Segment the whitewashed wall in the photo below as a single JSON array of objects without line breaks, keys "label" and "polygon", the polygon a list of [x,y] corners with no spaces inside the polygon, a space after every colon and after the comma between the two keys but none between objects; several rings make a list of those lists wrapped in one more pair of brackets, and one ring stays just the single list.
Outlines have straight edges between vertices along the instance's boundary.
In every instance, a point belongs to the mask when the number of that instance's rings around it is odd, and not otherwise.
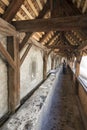
[{"label": "whitewashed wall", "polygon": [[[20,90],[20,97],[21,99],[27,95],[39,82],[40,84],[40,82],[43,78],[43,52],[36,47],[34,45],[30,50],[25,59],[22,65],[21,64],[20,73],[20,87],[21,85]],[[35,61],[36,63],[36,75],[35,79],[32,80],[32,71],[31,73],[32,66],[32,62]]]},{"label": "whitewashed wall", "polygon": [[[8,96],[7,83],[7,69],[6,64],[2,59],[1,52],[0,54],[0,118],[6,113],[8,112]],[[4,36],[0,35],[0,42],[2,43],[5,48],[6,48],[6,38]]]}]

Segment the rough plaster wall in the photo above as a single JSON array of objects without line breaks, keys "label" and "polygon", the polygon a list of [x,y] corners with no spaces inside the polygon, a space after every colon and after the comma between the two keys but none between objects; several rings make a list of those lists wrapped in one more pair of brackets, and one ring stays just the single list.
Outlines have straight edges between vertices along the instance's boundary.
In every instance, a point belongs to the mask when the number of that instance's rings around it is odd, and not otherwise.
[{"label": "rough plaster wall", "polygon": [[51,69],[51,55],[49,55],[47,63],[47,71],[48,73]]},{"label": "rough plaster wall", "polygon": [[[20,69],[20,87],[21,85],[20,90],[20,97],[21,99],[27,95],[43,78],[43,60],[42,56],[43,58],[43,53],[38,48],[33,46],[30,50],[25,59]],[[31,70],[32,66],[32,62],[35,61],[36,61],[36,75],[34,80],[32,80],[32,76],[31,78],[32,74]]]},{"label": "rough plaster wall", "polygon": [[[2,61],[2,56],[0,52],[0,119],[6,112],[7,114],[8,108],[8,96],[7,83],[7,68],[5,63],[3,59]],[[0,35],[0,42],[2,43],[5,48],[6,48],[6,38],[4,36]]]}]

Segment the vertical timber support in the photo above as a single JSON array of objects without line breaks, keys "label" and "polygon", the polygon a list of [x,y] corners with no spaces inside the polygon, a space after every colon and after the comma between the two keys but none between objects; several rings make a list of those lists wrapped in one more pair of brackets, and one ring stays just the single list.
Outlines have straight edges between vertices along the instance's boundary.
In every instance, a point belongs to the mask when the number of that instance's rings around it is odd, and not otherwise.
[{"label": "vertical timber support", "polygon": [[45,80],[47,77],[47,62],[48,56],[46,51],[44,52],[43,53],[43,79]]},{"label": "vertical timber support", "polygon": [[80,73],[80,64],[82,57],[81,53],[77,55],[76,60],[76,69],[75,73],[76,77],[78,77]]},{"label": "vertical timber support", "polygon": [[78,53],[76,57],[76,63],[75,67],[76,65],[75,78],[75,85],[76,89],[75,89],[77,96],[78,94],[78,83],[77,79],[80,73],[80,64],[82,56],[81,53]]},{"label": "vertical timber support", "polygon": [[19,51],[19,39],[16,37],[7,37],[7,49],[9,53],[13,59],[15,63],[15,69],[13,69],[9,64],[8,67],[8,89],[9,93],[8,97],[9,101],[9,112],[14,112],[17,107],[19,106],[20,102],[20,66],[19,68],[20,64]]},{"label": "vertical timber support", "polygon": [[54,69],[54,55],[52,55],[51,60],[51,69]]}]

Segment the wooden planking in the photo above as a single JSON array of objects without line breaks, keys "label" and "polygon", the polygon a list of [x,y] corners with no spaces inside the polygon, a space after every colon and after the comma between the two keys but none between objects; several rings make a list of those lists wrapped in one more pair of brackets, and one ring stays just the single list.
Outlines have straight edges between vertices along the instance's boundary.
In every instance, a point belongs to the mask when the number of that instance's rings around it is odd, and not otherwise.
[{"label": "wooden planking", "polygon": [[21,6],[23,4],[24,0],[12,0],[9,5],[7,9],[3,15],[3,19],[4,19],[9,22],[11,22],[14,17]]},{"label": "wooden planking", "polygon": [[0,13],[3,14],[4,12],[4,11],[0,6]]},{"label": "wooden planking", "polygon": [[14,29],[16,28],[4,20],[0,18],[0,33],[7,36],[17,36],[18,32]]},{"label": "wooden planking", "polygon": [[8,6],[9,5],[9,1],[7,0],[1,0],[4,4]]},{"label": "wooden planking", "polygon": [[29,44],[22,57],[20,60],[20,64],[21,66],[23,62],[27,55],[29,51],[32,46],[32,44]]},{"label": "wooden planking", "polygon": [[30,13],[23,4],[21,7],[23,10],[27,15],[30,19],[34,19]]},{"label": "wooden planking", "polygon": [[39,6],[40,10],[42,10],[42,8],[43,8],[41,3],[40,0],[36,0]]},{"label": "wooden planking", "polygon": [[10,55],[7,51],[6,49],[5,51],[5,49],[1,43],[0,44],[0,51],[4,57],[5,57],[7,61],[14,70],[16,67],[14,61]]},{"label": "wooden planking", "polygon": [[27,0],[28,3],[32,9],[36,16],[38,16],[38,12],[31,0]]},{"label": "wooden planking", "polygon": [[[43,19],[28,20],[22,21],[14,21],[13,24],[19,32],[37,32],[41,31],[39,32],[44,31],[66,31],[74,29],[87,29],[87,15],[80,15],[78,16],[70,16],[57,18]],[[40,26],[37,26],[38,25]]]},{"label": "wooden planking", "polygon": [[46,11],[47,13],[50,8],[49,0],[47,0],[47,1],[42,10],[42,12],[41,10],[37,18],[38,19],[43,18],[46,13]]},{"label": "wooden planking", "polygon": [[41,38],[39,42],[42,43],[47,37],[49,33],[45,33],[45,35]]}]

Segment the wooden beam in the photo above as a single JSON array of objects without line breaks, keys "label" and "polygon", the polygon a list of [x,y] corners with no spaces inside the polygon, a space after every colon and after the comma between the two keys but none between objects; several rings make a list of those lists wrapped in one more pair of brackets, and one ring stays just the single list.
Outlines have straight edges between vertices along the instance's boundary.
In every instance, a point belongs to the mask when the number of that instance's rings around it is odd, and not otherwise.
[{"label": "wooden beam", "polygon": [[15,28],[15,27],[10,24],[1,18],[0,19],[0,34],[7,36],[17,36],[18,34],[18,33]]},{"label": "wooden beam", "polygon": [[20,64],[21,66],[23,62],[27,55],[29,51],[32,46],[32,44],[29,44],[27,48],[22,57],[20,60]]},{"label": "wooden beam", "polygon": [[14,60],[15,62],[15,66],[16,66],[14,70],[11,66],[8,65],[8,88],[9,94],[8,98],[9,102],[9,106],[8,106],[9,108],[9,112],[15,112],[15,110],[20,104],[20,68],[19,64],[20,66],[19,55],[19,41],[18,43],[19,39],[15,37],[14,38],[12,37],[7,37],[7,49],[9,53]]},{"label": "wooden beam", "polygon": [[85,41],[81,42],[83,43],[78,47],[78,50],[82,51],[80,50],[86,50],[87,48],[87,40]]},{"label": "wooden beam", "polygon": [[63,12],[62,5],[63,4],[62,0],[51,0],[50,4],[51,2],[51,16],[52,18],[56,18],[60,16],[63,16]]},{"label": "wooden beam", "polygon": [[14,61],[10,55],[7,51],[6,49],[5,51],[5,49],[1,43],[0,41],[0,51],[4,57],[5,57],[7,61],[14,70],[16,67]]},{"label": "wooden beam", "polygon": [[[42,10],[42,12],[41,10],[37,18],[36,19],[44,18],[42,17],[47,13],[45,12],[49,10],[49,0],[47,0],[47,1]],[[25,45],[26,47],[26,43],[32,34],[31,31],[30,33],[26,33],[26,34],[21,43],[20,44],[19,49],[20,47],[20,52],[24,47]]]},{"label": "wooden beam", "polygon": [[7,9],[3,15],[3,19],[4,19],[9,22],[11,22],[14,17],[23,3],[25,1],[23,0],[12,0],[9,5]]},{"label": "wooden beam", "polygon": [[[42,19],[29,20],[21,21],[14,21],[13,24],[19,32],[37,32],[41,31],[39,32],[44,31],[66,31],[74,29],[87,29],[87,15],[81,15],[77,16],[73,16],[63,17],[58,18]],[[37,26],[38,25],[40,26]]]},{"label": "wooden beam", "polygon": [[[67,2],[64,4],[69,7],[67,8],[68,10],[70,6],[73,14],[74,13],[76,15],[80,15],[81,13],[81,11],[73,4],[71,0],[67,0],[63,2]],[[67,13],[70,14],[69,10]],[[65,9],[65,11],[66,11],[66,10]]]},{"label": "wooden beam", "polygon": [[43,50],[47,50],[46,47],[45,47],[34,39],[35,38],[30,38],[30,40],[33,45],[38,47]]},{"label": "wooden beam", "polygon": [[20,42],[19,51],[22,51],[23,47],[24,49],[25,44],[28,40],[31,35],[31,33],[26,33],[26,34],[21,43]]},{"label": "wooden beam", "polygon": [[38,19],[43,18],[46,13],[46,11],[47,13],[50,8],[49,0],[47,0],[47,1],[42,10],[42,12],[41,10],[37,18]]},{"label": "wooden beam", "polygon": [[45,50],[43,53],[43,79],[45,80],[47,77],[47,58],[48,60],[47,52]]}]

